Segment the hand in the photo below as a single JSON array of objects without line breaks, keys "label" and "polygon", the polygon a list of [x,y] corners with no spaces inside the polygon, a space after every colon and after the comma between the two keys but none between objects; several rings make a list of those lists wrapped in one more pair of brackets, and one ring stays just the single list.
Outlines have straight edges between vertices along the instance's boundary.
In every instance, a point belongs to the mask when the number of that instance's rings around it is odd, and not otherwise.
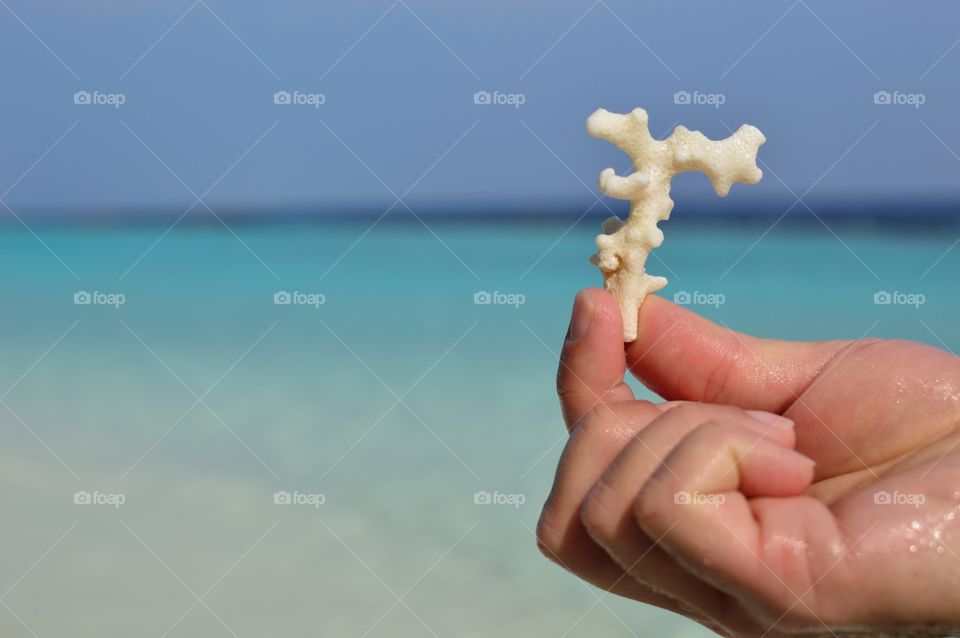
[{"label": "hand", "polygon": [[[683,614],[727,636],[778,636],[799,632],[826,635],[844,632],[944,635],[960,621],[960,359],[919,343],[879,339],[806,343],[758,339],[724,329],[656,296],[648,298],[639,313],[639,340],[624,346],[619,308],[604,290],[584,290],[578,296],[560,363],[558,386],[565,420],[571,433],[538,527],[538,545],[545,554],[577,575],[603,589]],[[623,379],[627,368],[668,403],[637,401]]]}]

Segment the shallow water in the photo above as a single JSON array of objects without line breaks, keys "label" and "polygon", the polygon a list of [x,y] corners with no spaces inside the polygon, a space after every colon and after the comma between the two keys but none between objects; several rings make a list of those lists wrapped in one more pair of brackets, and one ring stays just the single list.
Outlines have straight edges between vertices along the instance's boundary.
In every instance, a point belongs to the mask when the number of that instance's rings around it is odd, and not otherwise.
[{"label": "shallow water", "polygon": [[[382,223],[368,231],[369,223],[221,227],[62,228],[37,227],[38,237],[12,226],[0,233],[0,377],[4,534],[0,549],[2,635],[147,636],[419,636],[423,635],[704,636],[709,633],[682,619],[586,588],[538,555],[531,534],[565,438],[553,392],[556,361],[574,291],[599,279],[587,262],[595,223],[494,225]],[[952,233],[918,235],[828,230],[815,222],[810,227],[749,225],[672,227],[649,270],[672,280],[664,292],[716,303],[695,309],[736,329],[763,335],[807,339],[872,336],[907,337],[949,348],[960,347],[955,277],[960,261]],[[120,307],[73,303],[79,291],[125,295]],[[273,304],[277,291],[324,295],[319,306]],[[514,505],[476,505],[478,490],[510,495]],[[497,299],[522,305],[476,305],[473,296],[480,291],[505,293]],[[74,494],[85,490],[97,499],[123,504],[74,504]],[[275,492],[296,492],[303,504],[274,504]],[[874,304],[881,291],[903,293],[892,300],[923,304]]]}]

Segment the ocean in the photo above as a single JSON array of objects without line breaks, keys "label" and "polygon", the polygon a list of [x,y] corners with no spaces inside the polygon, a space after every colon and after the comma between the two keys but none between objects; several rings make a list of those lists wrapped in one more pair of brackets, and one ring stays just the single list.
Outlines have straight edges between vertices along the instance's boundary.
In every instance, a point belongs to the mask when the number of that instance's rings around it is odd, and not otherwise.
[{"label": "ocean", "polygon": [[[389,218],[384,220],[221,224],[77,224],[5,225],[0,232],[0,418],[5,542],[0,543],[0,632],[5,636],[459,636],[647,636],[687,638],[712,635],[689,621],[588,587],[539,555],[532,534],[566,437],[554,392],[557,359],[576,290],[599,284],[599,273],[589,264],[596,221],[462,222]],[[663,223],[667,239],[647,268],[671,280],[661,295],[689,302],[695,311],[750,334],[795,339],[882,337],[917,339],[945,349],[960,349],[957,228],[819,223],[804,222]]]}]

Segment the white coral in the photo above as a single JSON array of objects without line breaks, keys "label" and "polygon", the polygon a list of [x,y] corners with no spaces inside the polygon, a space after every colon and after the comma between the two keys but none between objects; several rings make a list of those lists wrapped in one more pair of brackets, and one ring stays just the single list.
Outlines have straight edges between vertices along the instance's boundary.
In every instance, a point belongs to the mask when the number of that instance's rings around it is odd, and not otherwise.
[{"label": "white coral", "polygon": [[629,343],[637,338],[638,311],[646,295],[661,289],[668,283],[665,278],[646,274],[644,268],[649,252],[663,243],[663,232],[656,226],[659,221],[668,219],[674,204],[669,195],[671,178],[679,172],[700,171],[709,177],[718,196],[726,196],[733,183],[755,184],[762,178],[762,172],[756,165],[757,151],[766,139],[756,127],[744,125],[727,139],[711,141],[701,133],[678,126],[666,140],[655,140],[649,133],[647,112],[639,107],[626,116],[599,109],[587,119],[587,130],[590,135],[609,141],[624,151],[633,161],[634,172],[627,177],[619,176],[610,167],[600,174],[599,187],[607,195],[632,202],[629,216],[625,223],[614,216],[603,223],[603,233],[596,238],[599,253],[590,259],[603,272],[605,288],[617,298],[623,315],[624,340]]}]

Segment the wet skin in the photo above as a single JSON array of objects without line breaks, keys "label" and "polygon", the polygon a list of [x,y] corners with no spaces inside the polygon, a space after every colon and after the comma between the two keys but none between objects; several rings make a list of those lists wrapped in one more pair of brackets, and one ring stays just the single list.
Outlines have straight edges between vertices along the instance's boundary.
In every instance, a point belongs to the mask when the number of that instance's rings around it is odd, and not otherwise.
[{"label": "wet skin", "polygon": [[[605,590],[683,614],[726,636],[832,635],[944,635],[960,623],[960,358],[920,343],[878,339],[805,343],[759,339],[727,330],[661,298],[649,297],[640,310],[638,341],[624,345],[617,302],[605,291],[590,289],[578,294],[558,373],[558,388],[569,438],[538,528],[538,545],[546,555],[571,572]],[[638,401],[623,380],[628,370],[667,402]]]}]

